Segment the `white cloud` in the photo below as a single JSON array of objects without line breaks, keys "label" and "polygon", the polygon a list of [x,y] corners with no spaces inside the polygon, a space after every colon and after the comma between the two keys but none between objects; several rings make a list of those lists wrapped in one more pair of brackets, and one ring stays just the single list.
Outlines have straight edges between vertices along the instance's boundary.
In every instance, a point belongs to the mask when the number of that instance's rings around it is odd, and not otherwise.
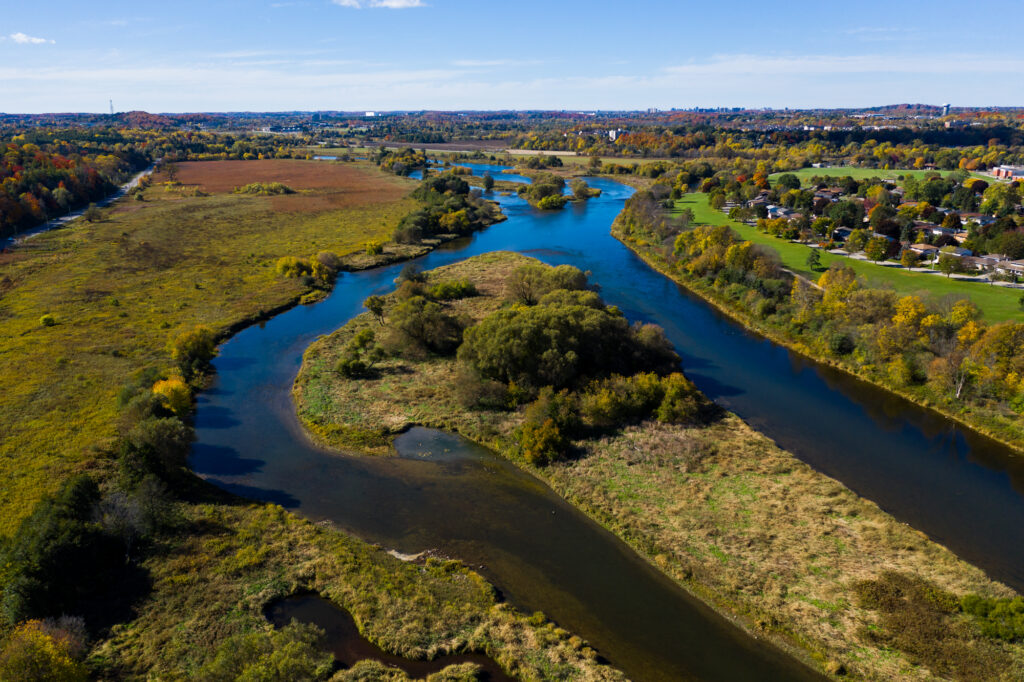
[{"label": "white cloud", "polygon": [[423,0],[332,0],[333,4],[354,9],[371,8],[403,9],[419,7],[425,7]]},{"label": "white cloud", "polygon": [[56,41],[37,37],[30,36],[21,32],[10,34],[9,38],[19,44],[54,44]]}]

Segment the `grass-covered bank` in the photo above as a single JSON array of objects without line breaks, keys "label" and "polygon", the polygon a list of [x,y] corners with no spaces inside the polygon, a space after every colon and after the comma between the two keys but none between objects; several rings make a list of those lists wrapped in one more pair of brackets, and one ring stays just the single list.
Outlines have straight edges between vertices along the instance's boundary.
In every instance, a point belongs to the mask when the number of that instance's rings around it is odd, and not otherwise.
[{"label": "grass-covered bank", "polygon": [[[525,616],[498,601],[489,583],[456,562],[434,559],[409,563],[333,529],[306,521],[273,505],[244,503],[216,491],[208,491],[183,508],[178,532],[164,540],[144,566],[153,587],[132,621],[118,627],[93,650],[89,661],[102,679],[234,679],[247,665],[251,676],[260,665],[268,676],[257,679],[298,679],[283,664],[316,658],[309,652],[272,644],[274,635],[262,612],[267,604],[280,596],[314,590],[352,613],[363,635],[386,650],[411,658],[431,658],[440,654],[471,651],[486,653],[510,673],[528,679],[622,680],[620,673],[596,661],[596,655],[580,640],[540,619]],[[339,672],[333,679],[409,679],[399,671],[370,665]],[[475,672],[450,667],[445,679],[476,680]],[[299,679],[326,679],[331,673],[320,673]]]},{"label": "grass-covered bank", "polygon": [[[554,490],[632,545],[637,551],[689,589],[760,636],[768,637],[831,674],[872,679],[994,679],[1019,677],[1024,669],[1022,646],[984,636],[975,619],[960,609],[961,596],[1011,597],[1014,593],[826,476],[819,474],[730,414],[708,423],[658,421],[658,410],[642,422],[580,431],[562,443],[563,458],[541,467],[531,463],[542,429],[525,429],[540,411],[558,422],[559,393],[517,409],[508,408],[524,383],[465,394],[467,352],[377,353],[365,372],[349,373],[347,360],[369,346],[368,331],[375,343],[386,338],[414,284],[405,290],[373,302],[370,310],[308,348],[294,391],[300,419],[322,440],[335,446],[385,453],[391,436],[414,424],[451,429],[497,450],[548,482]],[[488,254],[428,273],[418,290],[427,293],[450,281],[471,284],[476,295],[453,299],[434,296],[438,311],[472,330],[498,314],[513,317],[525,307],[545,307],[568,295],[548,293],[525,304],[512,275],[531,260],[515,254]],[[595,427],[604,412],[592,391],[577,404],[585,422]],[[475,345],[480,333],[465,332]]]},{"label": "grass-covered bank", "polygon": [[[723,260],[710,257],[714,249],[729,248],[723,243],[709,244],[708,256],[676,255],[673,249],[636,230],[635,223],[627,230],[620,215],[611,232],[654,268],[681,284],[745,326],[801,354],[864,379],[998,441],[1018,452],[1024,452],[1024,424],[1018,408],[1015,368],[1021,357],[1020,345],[1014,341],[1021,326],[1015,322],[1019,315],[1003,323],[1017,292],[976,283],[958,282],[935,276],[884,267],[823,253],[822,264],[843,268],[834,284],[848,271],[853,277],[842,294],[829,283],[823,295],[809,286],[792,289],[783,278],[782,287],[769,292],[764,285],[768,280],[752,270],[748,274],[762,284],[752,287],[717,275],[723,268],[739,272]],[[724,217],[711,209],[702,195],[689,195],[682,200],[693,210],[693,223],[702,226],[721,225],[721,229],[697,227],[714,242],[732,240],[727,231],[756,246],[747,253],[753,256],[759,247],[778,253],[778,259],[765,267],[777,270],[779,264],[808,279],[823,277],[806,266],[807,247],[782,241]],[[953,323],[932,312],[944,306],[952,311],[961,299],[968,299],[982,315],[971,321],[972,306],[960,305],[968,316]],[[919,327],[916,335],[895,309],[913,307],[911,316]],[[856,334],[850,333],[854,319],[863,322]],[[986,327],[986,315],[997,323]],[[938,324],[928,329],[925,319]],[[967,332],[959,332],[969,320]]]},{"label": "grass-covered bank", "polygon": [[[173,181],[165,174],[135,197],[121,201],[96,222],[82,221],[40,237],[3,258],[0,291],[0,366],[4,377],[2,533],[0,547],[0,679],[19,679],[31,665],[42,679],[204,679],[326,679],[332,672],[309,631],[274,633],[261,614],[268,599],[314,588],[353,612],[366,636],[389,650],[420,657],[446,651],[476,650],[488,653],[507,670],[527,678],[619,679],[621,674],[600,663],[582,641],[538,618],[527,618],[500,604],[484,580],[453,561],[406,563],[339,531],[309,523],[275,506],[245,502],[197,481],[182,468],[189,444],[190,392],[202,386],[202,366],[220,337],[329,288],[333,273],[423,252],[436,241],[407,247],[385,243],[397,224],[420,204],[407,196],[413,184],[364,166],[326,167],[313,161],[181,164]],[[68,475],[82,472],[84,484],[66,494]],[[230,189],[237,182],[257,191],[237,193]],[[475,679],[465,668],[454,679]]]}]

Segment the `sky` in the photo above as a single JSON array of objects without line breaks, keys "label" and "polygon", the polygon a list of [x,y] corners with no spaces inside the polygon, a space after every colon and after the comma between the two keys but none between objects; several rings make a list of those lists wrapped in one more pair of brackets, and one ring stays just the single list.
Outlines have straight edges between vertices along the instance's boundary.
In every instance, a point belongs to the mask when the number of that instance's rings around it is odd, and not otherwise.
[{"label": "sky", "polygon": [[907,102],[961,106],[1024,106],[1024,54],[1020,50],[1021,3],[1004,1],[852,3],[679,0],[517,0],[178,0],[174,2],[50,0],[42,4],[15,0],[0,0],[0,113],[107,112],[111,98],[116,111],[143,110],[151,112],[373,110],[492,110],[496,109],[621,110],[705,107],[860,107]]}]

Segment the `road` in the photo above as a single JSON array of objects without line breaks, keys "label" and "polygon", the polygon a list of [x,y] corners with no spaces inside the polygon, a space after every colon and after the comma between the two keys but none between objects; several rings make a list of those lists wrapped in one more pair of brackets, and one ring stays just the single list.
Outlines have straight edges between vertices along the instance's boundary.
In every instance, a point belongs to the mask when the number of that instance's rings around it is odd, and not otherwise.
[{"label": "road", "polygon": [[[51,220],[28,230],[6,238],[0,239],[0,251],[10,248],[38,234],[61,227],[82,216],[86,209],[82,208],[60,217]],[[152,173],[155,168],[155,163],[132,177],[129,181],[122,185],[114,192],[95,204],[100,207],[105,207],[122,197],[138,185],[142,178]]]}]

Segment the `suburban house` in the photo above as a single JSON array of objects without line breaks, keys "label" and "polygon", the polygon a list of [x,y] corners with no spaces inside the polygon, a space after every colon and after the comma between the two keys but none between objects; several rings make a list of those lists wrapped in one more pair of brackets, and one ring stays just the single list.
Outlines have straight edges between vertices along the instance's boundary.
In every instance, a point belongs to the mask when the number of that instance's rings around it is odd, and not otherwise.
[{"label": "suburban house", "polygon": [[998,273],[1006,275],[1020,276],[1024,276],[1024,261],[1018,260],[1016,261],[1002,261],[997,264],[995,268]]},{"label": "suburban house", "polygon": [[919,244],[911,244],[908,248],[913,252],[919,255],[923,260],[927,261],[934,260],[939,252],[939,248],[935,246],[927,244],[917,243]]}]

